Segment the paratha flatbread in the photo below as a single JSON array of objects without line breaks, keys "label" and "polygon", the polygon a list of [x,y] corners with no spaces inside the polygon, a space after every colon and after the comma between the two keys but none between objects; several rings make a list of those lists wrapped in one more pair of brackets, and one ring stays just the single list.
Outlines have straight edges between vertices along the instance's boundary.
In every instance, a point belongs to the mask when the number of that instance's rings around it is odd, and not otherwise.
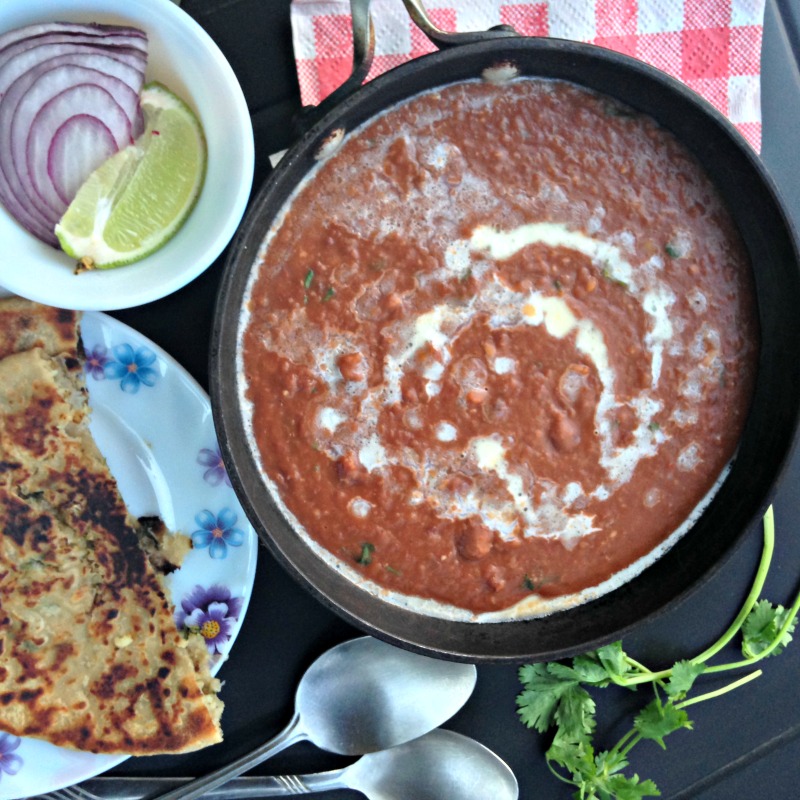
[{"label": "paratha flatbread", "polygon": [[208,672],[208,656],[201,636],[184,637],[177,631],[168,595],[141,542],[144,537],[153,550],[152,524],[143,527],[128,514],[113,478],[88,429],[88,406],[70,335],[66,331],[46,332],[29,325],[22,336],[5,331],[9,349],[33,336],[38,345],[0,359],[0,577],[0,729],[16,735],[42,738],[59,745],[100,753],[156,754],[190,751],[221,740],[219,684]]},{"label": "paratha flatbread", "polygon": [[22,298],[9,297],[0,299],[0,359],[10,354],[41,347],[49,355],[69,354],[76,355],[78,348],[77,312],[36,304]]}]

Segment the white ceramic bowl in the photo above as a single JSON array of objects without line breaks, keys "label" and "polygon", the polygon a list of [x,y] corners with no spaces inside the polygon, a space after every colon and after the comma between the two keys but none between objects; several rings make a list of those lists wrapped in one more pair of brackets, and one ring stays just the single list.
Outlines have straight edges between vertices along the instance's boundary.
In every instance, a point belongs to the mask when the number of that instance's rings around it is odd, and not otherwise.
[{"label": "white ceramic bowl", "polygon": [[73,275],[73,260],[30,235],[0,205],[0,241],[4,250],[0,262],[0,285],[14,293],[50,305],[81,310],[108,310],[132,307],[159,299],[186,285],[215,261],[232,237],[244,212],[252,185],[254,162],[253,132],[249,114],[239,83],[223,54],[203,29],[187,14],[169,0],[48,0],[42,3],[29,0],[1,0],[0,5],[0,33],[34,22],[56,21],[116,23],[137,26],[149,35],[149,54],[146,80],[160,80],[195,109],[204,127],[208,146],[208,167],[204,186],[196,205],[183,227],[163,248],[138,263],[116,269]]}]

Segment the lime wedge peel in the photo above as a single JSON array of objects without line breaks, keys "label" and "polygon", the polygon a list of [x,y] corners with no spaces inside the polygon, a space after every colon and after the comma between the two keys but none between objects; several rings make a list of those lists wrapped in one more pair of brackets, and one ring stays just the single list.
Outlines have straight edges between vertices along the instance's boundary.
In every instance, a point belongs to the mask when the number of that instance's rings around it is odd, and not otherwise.
[{"label": "lime wedge peel", "polygon": [[206,173],[207,147],[201,124],[189,106],[160,83],[151,83],[142,88],[141,101],[145,122],[145,130],[135,143],[113,155],[89,176],[54,229],[63,250],[78,262],[78,271],[116,267],[136,262],[157,250],[172,238],[188,217],[200,194]]}]

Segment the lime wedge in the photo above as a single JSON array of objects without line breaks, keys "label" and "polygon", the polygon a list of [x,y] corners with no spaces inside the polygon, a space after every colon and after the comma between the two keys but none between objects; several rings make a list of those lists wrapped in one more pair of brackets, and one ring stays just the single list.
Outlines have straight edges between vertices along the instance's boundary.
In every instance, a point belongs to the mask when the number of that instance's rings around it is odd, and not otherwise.
[{"label": "lime wedge", "polygon": [[151,83],[142,88],[141,101],[146,130],[134,143],[113,155],[88,177],[56,226],[55,231],[63,250],[78,261],[78,270],[118,267],[137,261],[163,246],[179,229],[191,211],[200,193],[205,175],[207,154],[202,126],[192,110],[179,98],[161,84]]}]

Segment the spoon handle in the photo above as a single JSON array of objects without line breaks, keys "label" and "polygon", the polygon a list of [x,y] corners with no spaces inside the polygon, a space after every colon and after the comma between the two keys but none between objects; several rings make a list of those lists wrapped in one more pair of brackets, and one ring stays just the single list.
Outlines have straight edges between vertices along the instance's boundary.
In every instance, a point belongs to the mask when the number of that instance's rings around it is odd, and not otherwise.
[{"label": "spoon handle", "polygon": [[[251,798],[290,796],[346,787],[338,779],[342,771],[338,770],[319,774],[298,776],[254,776],[234,778],[224,786],[209,790],[202,796],[207,800],[247,800]],[[159,797],[158,792],[168,789],[179,790],[193,783],[192,778],[118,777],[97,777],[85,781],[73,788],[69,796],[85,800],[150,800]],[[62,796],[56,791],[54,798]]]},{"label": "spoon handle", "polygon": [[199,797],[224,784],[266,760],[273,755],[303,739],[307,738],[305,733],[300,729],[300,715],[296,710],[293,718],[284,730],[268,741],[250,752],[228,764],[204,776],[191,781],[180,787],[157,796],[154,800],[189,800]]}]

